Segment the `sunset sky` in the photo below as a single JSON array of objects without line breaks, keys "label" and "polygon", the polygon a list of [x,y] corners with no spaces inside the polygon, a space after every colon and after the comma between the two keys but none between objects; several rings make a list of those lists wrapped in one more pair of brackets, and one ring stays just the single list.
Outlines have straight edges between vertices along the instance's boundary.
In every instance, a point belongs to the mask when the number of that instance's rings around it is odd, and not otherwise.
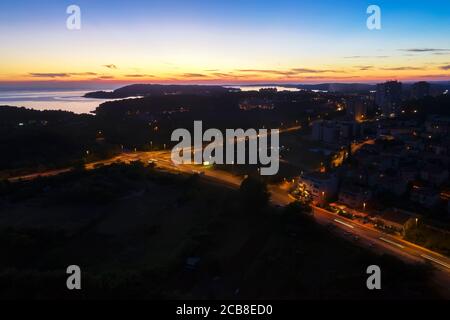
[{"label": "sunset sky", "polygon": [[[0,2],[0,82],[63,81],[183,83],[306,83],[335,81],[344,82],[374,82],[387,79],[410,80],[450,80],[450,0],[388,0],[366,1],[361,0],[331,1],[288,0],[270,1],[261,0],[195,1],[188,0],[136,1],[27,1],[18,0]],[[369,31],[366,26],[366,9],[371,4],[380,5],[382,12],[382,30]],[[66,7],[73,3],[81,7],[82,30],[67,30],[66,25]]]}]

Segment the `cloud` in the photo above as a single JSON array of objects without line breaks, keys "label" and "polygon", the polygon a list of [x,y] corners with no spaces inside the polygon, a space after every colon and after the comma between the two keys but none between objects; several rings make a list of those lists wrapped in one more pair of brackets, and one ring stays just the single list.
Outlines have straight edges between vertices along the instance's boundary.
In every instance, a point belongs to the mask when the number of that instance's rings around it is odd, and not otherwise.
[{"label": "cloud", "polygon": [[295,69],[291,69],[291,71],[299,73],[330,73],[341,72],[343,71],[331,70],[325,70],[317,69],[299,68],[293,68]]},{"label": "cloud", "polygon": [[348,79],[359,78],[359,76],[335,76],[331,77],[327,76],[305,76],[301,78],[304,79],[319,79],[317,80],[324,79],[341,80]]},{"label": "cloud", "polygon": [[356,69],[357,67],[360,71],[364,71],[371,70],[375,67],[374,66],[368,65],[366,66],[355,66]]},{"label": "cloud", "polygon": [[430,74],[428,75],[421,75],[417,77],[422,78],[446,78],[446,79],[450,78],[450,76],[447,74]]},{"label": "cloud", "polygon": [[118,69],[116,65],[114,64],[105,64],[107,65],[102,65],[105,67],[111,69]]},{"label": "cloud", "polygon": [[125,75],[125,77],[135,78],[144,77],[154,77],[154,75],[146,74],[127,74],[129,75]]},{"label": "cloud", "polygon": [[[219,78],[247,79],[254,78],[268,77],[280,80],[283,79],[290,79],[302,77],[309,74],[313,75],[314,74],[339,73],[346,73],[346,71],[340,70],[322,69],[300,68],[292,68],[287,70],[265,69],[236,69],[232,71],[228,72],[212,72],[208,75],[187,73],[180,75],[186,77],[206,77],[211,76]],[[211,71],[214,69],[210,69]]]},{"label": "cloud", "polygon": [[353,56],[345,56],[344,59],[354,59],[371,58],[387,58],[391,57],[386,55],[372,56],[368,56],[357,55]]},{"label": "cloud", "polygon": [[283,72],[278,70],[260,69],[238,69],[237,72],[252,73],[281,73]]},{"label": "cloud", "polygon": [[285,76],[292,76],[297,74],[299,73],[291,70],[282,71],[284,70],[276,70],[256,69],[241,69],[239,70],[235,70],[238,72],[245,73],[264,74],[268,75]]},{"label": "cloud", "polygon": [[424,68],[416,67],[389,67],[387,68],[381,68],[381,70],[395,71],[399,71],[414,70],[424,70]]},{"label": "cloud", "polygon": [[97,73],[93,72],[84,72],[80,73],[70,73],[67,75],[74,76],[94,76],[98,75]]},{"label": "cloud", "polygon": [[194,78],[207,77],[207,75],[198,73],[184,73],[180,75],[184,77]]},{"label": "cloud", "polygon": [[114,76],[111,76],[105,75],[103,76],[97,77],[98,80],[101,80],[114,79]]},{"label": "cloud", "polygon": [[38,77],[51,78],[55,78],[68,77],[71,75],[68,73],[28,73],[33,77]]},{"label": "cloud", "polygon": [[210,75],[212,75],[219,78],[226,78],[241,79],[256,78],[261,77],[261,74],[259,73],[254,73],[246,72],[245,74],[241,74],[232,72],[215,72]]},{"label": "cloud", "polygon": [[75,76],[97,76],[98,74],[94,72],[78,72],[80,73],[74,72],[69,72],[71,73],[63,72],[59,72],[57,73],[29,73],[32,77],[43,78],[65,78]]},{"label": "cloud", "polygon": [[435,52],[441,53],[446,52],[450,52],[450,49],[434,48],[411,48],[407,49],[399,49],[399,51],[410,52],[422,53],[425,52]]},{"label": "cloud", "polygon": [[231,73],[225,73],[215,72],[211,74],[218,77],[227,77],[232,76],[230,77],[236,76]]},{"label": "cloud", "polygon": [[450,65],[443,65],[445,66],[441,66],[440,69],[445,70],[450,70]]},{"label": "cloud", "polygon": [[294,76],[306,73],[308,74],[315,73],[336,73],[343,72],[345,71],[331,70],[318,69],[300,68],[291,68],[293,69],[285,70],[281,70],[259,69],[242,69],[236,70],[237,72],[252,73],[259,73],[276,75],[289,76]]}]

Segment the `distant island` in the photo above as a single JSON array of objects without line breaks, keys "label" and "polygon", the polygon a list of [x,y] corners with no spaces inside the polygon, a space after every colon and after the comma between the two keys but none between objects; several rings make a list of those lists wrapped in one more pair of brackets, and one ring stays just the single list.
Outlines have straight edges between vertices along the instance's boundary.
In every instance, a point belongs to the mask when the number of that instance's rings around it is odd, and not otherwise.
[{"label": "distant island", "polygon": [[[84,95],[85,98],[112,99],[122,99],[132,97],[162,96],[169,95],[215,95],[223,93],[227,93],[233,91],[239,91],[238,87],[244,87],[248,85],[225,86],[215,85],[173,85],[151,84],[131,84],[112,91],[101,91],[89,92]],[[316,84],[267,84],[249,85],[247,86],[270,87],[275,87],[296,88],[300,90],[323,91],[341,93],[367,93],[376,90],[376,84],[358,83],[320,83]],[[438,81],[436,82],[430,82],[430,89],[434,92],[442,92],[446,90],[450,90],[450,82],[446,81]],[[403,83],[403,89],[407,92],[411,90],[412,83]]]},{"label": "distant island", "polygon": [[207,95],[230,92],[231,89],[220,86],[198,85],[171,85],[149,84],[133,84],[111,91],[98,91],[86,93],[84,97],[88,98],[111,99],[118,99],[132,97],[141,97],[152,96],[189,94],[202,95]]}]

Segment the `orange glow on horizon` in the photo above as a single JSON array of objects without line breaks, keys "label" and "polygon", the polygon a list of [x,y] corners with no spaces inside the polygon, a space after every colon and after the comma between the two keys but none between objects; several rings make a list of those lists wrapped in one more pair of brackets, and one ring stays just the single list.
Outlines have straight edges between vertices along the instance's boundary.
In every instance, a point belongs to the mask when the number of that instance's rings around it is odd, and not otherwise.
[{"label": "orange glow on horizon", "polygon": [[37,67],[18,63],[2,68],[2,62],[0,62],[0,83],[13,82],[72,82],[133,83],[239,83],[306,83],[329,82],[378,82],[388,80],[410,81],[431,80],[450,80],[450,71],[443,61],[414,63],[415,67],[397,63],[393,61],[375,64],[369,61],[365,63],[360,61],[356,62],[340,61],[323,65],[314,60],[310,64],[304,63],[299,68],[296,64],[290,67],[276,68],[260,64],[256,67],[246,67],[240,66],[233,68],[228,67],[216,68],[209,66],[200,67],[190,63],[186,66],[157,64],[136,68],[124,58],[120,64],[95,65],[85,62],[68,70],[67,67],[56,67],[49,63],[40,63]]}]

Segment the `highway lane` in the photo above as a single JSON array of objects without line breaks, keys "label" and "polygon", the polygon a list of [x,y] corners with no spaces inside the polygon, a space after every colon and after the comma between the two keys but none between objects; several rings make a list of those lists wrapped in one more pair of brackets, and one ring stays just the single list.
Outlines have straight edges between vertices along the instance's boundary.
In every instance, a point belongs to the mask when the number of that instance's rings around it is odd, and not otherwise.
[{"label": "highway lane", "polygon": [[13,182],[22,181],[26,181],[35,179],[39,177],[45,177],[54,176],[59,174],[66,173],[72,170],[72,168],[65,168],[63,169],[53,170],[40,173],[36,173],[25,175],[9,178],[8,177],[8,181]]},{"label": "highway lane", "polygon": [[[375,229],[357,224],[352,221],[320,208],[314,208],[314,216],[316,221],[321,224],[327,226],[332,225],[336,227],[335,232],[348,239],[356,244],[369,249],[380,254],[391,254],[407,263],[430,263],[434,271],[434,276],[432,279],[443,295],[450,299],[450,265],[448,265],[448,258],[439,254],[387,234]],[[345,224],[352,226],[348,228]],[[344,223],[337,223],[336,220]]]},{"label": "highway lane", "polygon": [[376,229],[370,225],[365,225],[358,222],[338,215],[318,207],[313,208],[316,217],[322,217],[328,221],[336,219],[352,226],[352,231],[360,234],[373,240],[377,245],[396,252],[399,255],[407,261],[429,261],[433,262],[435,267],[450,274],[450,259],[440,254],[406,241],[397,236],[386,234],[381,231]]},{"label": "highway lane", "polygon": [[[430,263],[434,268],[436,276],[435,281],[450,298],[450,259],[447,257],[404,240],[398,237],[389,235],[367,225],[363,225],[334,213],[318,207],[313,207],[314,218],[316,222],[326,227],[333,226],[333,232],[361,246],[380,254],[391,254],[399,258],[406,263]],[[295,200],[295,199],[284,190],[278,186],[269,186],[272,198],[272,202],[277,205],[286,205]]]},{"label": "highway lane", "polygon": [[[390,254],[398,258],[407,263],[430,263],[433,267],[433,276],[432,280],[436,286],[445,297],[450,298],[450,259],[440,254],[390,235],[384,233],[371,227],[359,224],[319,207],[313,207],[314,218],[316,222],[322,225],[338,236],[345,238],[359,246],[379,254]],[[286,205],[295,200],[295,199],[284,190],[278,186],[271,185],[269,188],[272,198],[272,202],[277,205]]]}]

